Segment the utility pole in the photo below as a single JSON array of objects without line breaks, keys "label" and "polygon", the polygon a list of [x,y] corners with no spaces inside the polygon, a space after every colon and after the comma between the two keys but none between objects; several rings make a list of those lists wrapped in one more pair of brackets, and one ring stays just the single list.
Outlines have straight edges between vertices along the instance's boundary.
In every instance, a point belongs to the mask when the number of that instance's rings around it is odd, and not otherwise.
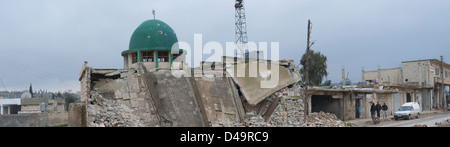
[{"label": "utility pole", "polygon": [[312,21],[308,20],[308,25],[307,42],[306,58],[305,69],[305,91],[304,106],[305,116],[304,121],[306,122],[307,119],[306,118],[309,112],[308,99],[308,93],[309,75],[309,54],[310,48],[312,44],[310,44],[311,26],[311,22]]},{"label": "utility pole", "polygon": [[447,109],[447,105],[445,97],[444,88],[444,71],[443,64],[444,66],[443,57],[442,55],[440,56],[441,60],[440,70],[441,78],[441,102],[443,102],[444,107],[443,105],[443,108],[445,112]]}]

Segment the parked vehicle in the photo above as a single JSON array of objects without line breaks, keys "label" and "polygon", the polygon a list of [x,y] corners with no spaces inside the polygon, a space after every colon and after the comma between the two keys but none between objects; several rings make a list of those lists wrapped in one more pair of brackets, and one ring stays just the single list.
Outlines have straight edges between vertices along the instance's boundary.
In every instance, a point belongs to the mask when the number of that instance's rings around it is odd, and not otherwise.
[{"label": "parked vehicle", "polygon": [[398,120],[400,118],[411,119],[413,117],[419,118],[419,117],[422,112],[422,111],[418,103],[416,102],[410,102],[402,105],[394,114],[395,121],[396,120]]}]

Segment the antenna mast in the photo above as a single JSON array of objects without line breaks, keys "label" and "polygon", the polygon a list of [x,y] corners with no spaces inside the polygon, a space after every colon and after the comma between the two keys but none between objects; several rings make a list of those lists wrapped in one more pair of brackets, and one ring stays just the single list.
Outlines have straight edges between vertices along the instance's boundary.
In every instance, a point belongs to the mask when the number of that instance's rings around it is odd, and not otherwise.
[{"label": "antenna mast", "polygon": [[236,12],[235,15],[235,26],[236,24],[235,33],[235,38],[236,42],[235,43],[238,49],[238,53],[241,57],[245,58],[248,53],[248,44],[247,30],[246,21],[245,10],[243,0],[236,0],[235,5]]},{"label": "antenna mast", "polygon": [[154,19],[156,19],[155,14],[156,16],[156,12],[153,8],[152,12]]}]

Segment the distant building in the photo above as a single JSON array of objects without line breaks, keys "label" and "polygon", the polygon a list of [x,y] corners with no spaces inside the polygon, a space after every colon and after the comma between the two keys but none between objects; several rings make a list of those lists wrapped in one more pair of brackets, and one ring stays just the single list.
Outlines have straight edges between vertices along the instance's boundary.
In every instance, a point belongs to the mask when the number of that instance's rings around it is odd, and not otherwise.
[{"label": "distant building", "polygon": [[18,111],[20,111],[21,107],[20,108],[21,103],[20,98],[7,99],[3,98],[4,99],[0,99],[0,115],[9,114],[18,114]]},{"label": "distant building", "polygon": [[54,100],[46,98],[31,98],[29,99],[21,99],[21,110],[19,113],[19,114],[26,113],[32,113],[51,112],[49,113],[58,112],[63,112],[66,110],[64,109],[65,103],[65,99],[61,98],[55,98]]},{"label": "distant building", "polygon": [[52,113],[61,112],[65,112],[65,99],[61,98],[50,99],[46,98],[11,98],[9,99],[0,99],[1,115],[10,114],[14,114],[35,113],[40,113],[45,112]]},{"label": "distant building", "polygon": [[[444,84],[446,88],[450,85],[450,79],[449,75],[450,69],[450,65],[445,62],[443,67],[444,71],[444,83],[442,81],[440,73],[440,69],[441,61],[434,59],[430,59],[426,60],[422,60],[406,61],[402,62],[402,67],[387,69],[380,69],[373,71],[362,71],[362,80],[367,85],[380,86],[384,89],[395,89],[399,91],[394,101],[400,104],[399,105],[408,102],[418,102],[423,110],[437,109],[442,108],[444,101],[441,97],[440,90],[441,92],[441,85]],[[448,95],[447,91],[446,98]]]}]

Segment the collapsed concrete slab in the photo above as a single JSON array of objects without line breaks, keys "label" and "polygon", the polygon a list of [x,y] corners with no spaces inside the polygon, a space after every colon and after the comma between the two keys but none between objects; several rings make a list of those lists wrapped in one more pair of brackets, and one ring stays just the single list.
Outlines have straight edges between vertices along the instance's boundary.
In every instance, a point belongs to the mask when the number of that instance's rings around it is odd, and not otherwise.
[{"label": "collapsed concrete slab", "polygon": [[277,91],[283,88],[293,84],[301,80],[299,72],[294,72],[281,66],[280,66],[278,62],[249,62],[247,63],[239,63],[230,68],[227,68],[227,71],[233,80],[239,87],[247,102],[251,105],[256,105]]}]

